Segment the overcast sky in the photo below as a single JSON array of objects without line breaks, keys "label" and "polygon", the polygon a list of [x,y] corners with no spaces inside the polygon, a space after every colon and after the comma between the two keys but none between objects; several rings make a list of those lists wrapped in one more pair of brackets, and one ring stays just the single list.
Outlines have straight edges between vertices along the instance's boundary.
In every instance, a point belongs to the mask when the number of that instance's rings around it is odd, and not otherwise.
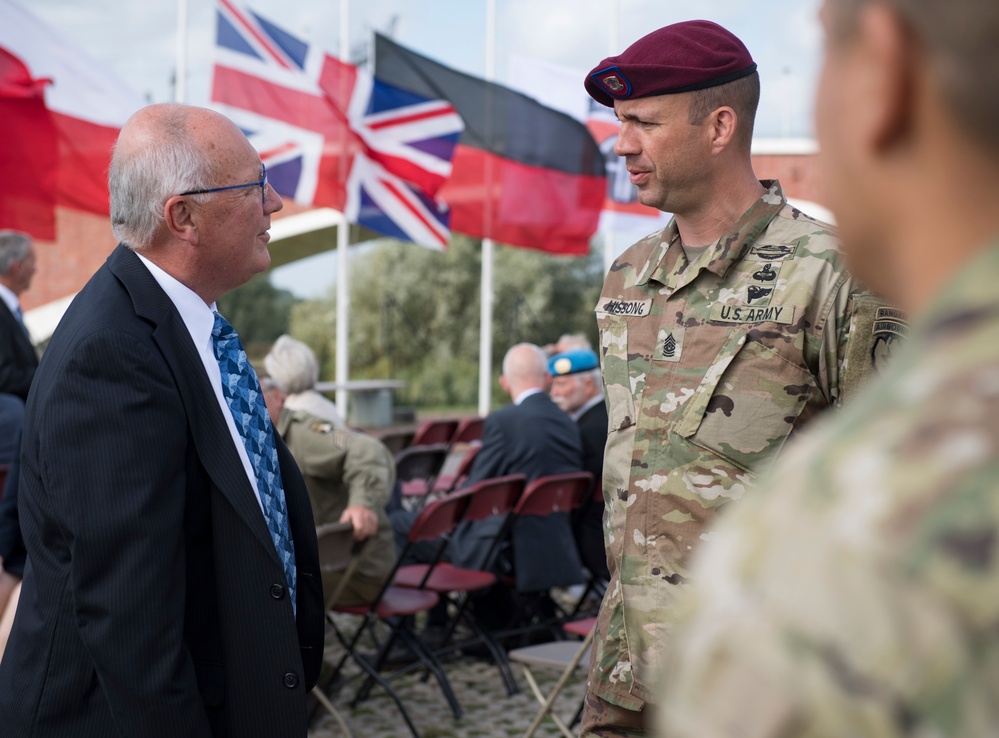
[{"label": "overcast sky", "polygon": [[[770,0],[761,3],[742,0],[702,0],[682,3],[674,0],[619,0],[619,32],[614,54],[653,29],[677,21],[700,17],[721,23],[742,38],[760,67],[763,95],[757,126],[757,136],[811,136],[812,98],[820,51],[820,33],[816,15],[819,0]],[[389,33],[399,42],[452,67],[474,75],[485,75],[486,0],[254,0],[242,3],[290,31],[332,53],[339,54],[339,2],[350,2],[350,43],[353,59],[364,53],[373,30]],[[178,0],[21,0],[31,11],[69,36],[90,54],[108,64],[133,88],[156,103],[173,99],[172,81],[176,65]],[[510,80],[511,59],[520,56],[573,67],[584,73],[610,53],[613,0],[496,0],[496,80],[522,88],[531,86],[531,79]],[[187,103],[208,103],[216,4],[210,0],[188,0]]]},{"label": "overcast sky", "polygon": [[[496,80],[529,92],[535,88],[529,72],[524,73],[524,58],[577,69],[581,95],[583,75],[604,57],[619,52],[646,33],[673,22],[701,17],[723,24],[743,40],[759,66],[763,95],[756,125],[757,137],[812,136],[812,99],[821,51],[821,36],[817,18],[818,0],[704,0],[681,2],[674,0],[619,0],[618,39],[612,42],[614,0],[496,0]],[[485,76],[486,0],[252,0],[242,3],[292,33],[334,54],[340,54],[340,2],[349,2],[351,59],[363,58],[374,30],[391,35],[400,43],[452,67],[477,76]],[[177,52],[178,0],[20,0],[30,11],[65,34],[89,54],[111,67],[127,84],[153,102],[172,101]],[[215,1],[188,0],[186,102],[208,105],[215,29]],[[333,278],[333,256],[329,253],[274,271],[273,282],[307,297],[326,292]],[[537,88],[535,96],[545,101],[545,91]],[[516,80],[510,78],[512,69],[520,70]]]}]

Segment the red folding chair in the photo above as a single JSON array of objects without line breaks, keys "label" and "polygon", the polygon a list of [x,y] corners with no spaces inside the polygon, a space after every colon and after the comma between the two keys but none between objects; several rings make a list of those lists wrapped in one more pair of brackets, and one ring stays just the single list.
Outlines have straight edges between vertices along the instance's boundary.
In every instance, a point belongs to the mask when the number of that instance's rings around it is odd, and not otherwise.
[{"label": "red folding chair", "polygon": [[449,448],[447,444],[440,443],[432,445],[410,446],[395,456],[396,474],[400,486],[404,505],[411,509],[420,507],[426,497],[433,488],[436,479],[448,456]]},{"label": "red folding chair", "polygon": [[[528,484],[510,519],[510,526],[516,525],[516,519],[525,516],[546,516],[558,513],[569,513],[580,505],[590,492],[594,481],[591,472],[576,472],[539,477]],[[556,607],[554,617],[546,615],[542,607],[548,592],[525,593],[521,592],[518,599],[521,610],[517,620],[523,624],[502,633],[503,637],[523,634],[540,629],[549,629],[556,638],[561,637],[560,623],[567,618],[567,614]],[[509,577],[504,582],[516,588],[516,579]]]},{"label": "red folding chair", "polygon": [[437,444],[450,444],[459,424],[459,420],[454,418],[445,418],[443,419],[433,419],[425,421],[418,427],[410,446],[419,446]]},{"label": "red folding chair", "polygon": [[[412,631],[411,616],[432,609],[439,601],[439,594],[429,589],[418,589],[396,586],[393,581],[411,546],[423,541],[440,541],[439,551],[446,541],[441,538],[451,533],[459,521],[467,503],[463,497],[449,497],[431,502],[419,512],[408,535],[407,542],[377,600],[369,606],[334,606],[332,611],[363,617],[362,622],[350,638],[346,637],[331,616],[327,618],[344,650],[333,674],[339,674],[347,659],[351,659],[361,667],[367,676],[355,695],[352,704],[353,708],[367,697],[374,683],[378,683],[394,701],[414,738],[420,737],[401,699],[388,681],[394,676],[411,671],[412,666],[388,675],[381,674],[396,641],[401,639],[417,657],[416,666],[423,665],[434,675],[456,719],[461,718],[462,710],[441,663],[435,654],[426,648]],[[388,636],[381,641],[377,653],[373,659],[358,652],[356,646],[365,631],[375,637],[375,625],[380,622],[389,626]]]},{"label": "red folding chair", "polygon": [[[437,553],[435,560],[428,564],[416,564],[401,567],[396,575],[396,584],[434,592],[446,597],[456,610],[446,626],[441,652],[459,649],[462,644],[451,643],[455,628],[464,619],[475,635],[473,641],[484,644],[495,663],[509,695],[515,694],[519,690],[503,648],[490,632],[479,624],[467,606],[469,594],[487,589],[497,582],[497,575],[489,570],[499,543],[507,527],[503,525],[492,545],[482,569],[462,568],[440,560],[444,553],[443,546]],[[469,488],[452,494],[448,499],[463,499],[467,501],[461,521],[481,521],[496,516],[510,516],[525,488],[526,477],[520,474],[482,480]]]},{"label": "red folding chair", "polygon": [[444,463],[434,483],[432,494],[439,495],[450,493],[460,488],[463,483],[471,473],[475,458],[481,447],[481,443],[462,443],[458,444],[452,444]]},{"label": "red folding chair", "polygon": [[464,443],[480,442],[482,439],[484,419],[480,417],[463,418],[454,433],[451,441],[452,445]]},{"label": "red folding chair", "polygon": [[394,429],[371,434],[384,444],[394,456],[398,455],[401,451],[410,446],[412,441],[415,436],[415,429],[410,428],[408,429]]}]

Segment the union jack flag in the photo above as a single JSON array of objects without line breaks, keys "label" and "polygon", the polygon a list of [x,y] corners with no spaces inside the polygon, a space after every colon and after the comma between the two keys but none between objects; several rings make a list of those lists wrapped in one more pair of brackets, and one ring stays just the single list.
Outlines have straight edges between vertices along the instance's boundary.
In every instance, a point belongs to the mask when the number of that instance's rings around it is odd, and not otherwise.
[{"label": "union jack flag", "polygon": [[303,204],[332,207],[345,213],[348,220],[387,235],[442,250],[450,236],[448,207],[434,196],[451,173],[451,160],[464,123],[449,101],[429,99],[392,87],[300,40],[254,12],[240,8],[230,0],[219,0],[217,11],[217,46],[211,100],[243,129],[267,166],[269,181],[280,194]]}]

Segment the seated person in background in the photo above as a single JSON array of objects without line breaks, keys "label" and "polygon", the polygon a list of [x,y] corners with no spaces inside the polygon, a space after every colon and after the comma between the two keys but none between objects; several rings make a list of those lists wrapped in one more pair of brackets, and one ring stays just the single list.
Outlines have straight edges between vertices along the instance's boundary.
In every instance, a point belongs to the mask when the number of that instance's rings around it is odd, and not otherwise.
[{"label": "seated person in background", "polygon": [[[546,391],[550,379],[545,352],[534,344],[524,343],[513,346],[505,355],[500,383],[514,403],[489,414],[484,423],[482,443],[469,478],[463,486],[468,487],[482,480],[513,474],[523,474],[531,481],[542,476],[580,471],[582,467],[582,446],[577,425],[552,402]],[[529,592],[577,584],[584,580],[582,566],[573,540],[567,514],[558,514],[540,518],[520,518],[512,528],[512,563],[518,591]],[[459,566],[477,568],[482,566],[503,520],[495,517],[484,521],[460,523],[447,552],[450,561]],[[403,543],[417,513],[400,510],[391,515],[397,545]],[[498,622],[503,619],[502,611],[510,604],[505,592],[495,592],[490,604]],[[431,554],[435,547],[427,549],[416,546],[416,558]],[[499,627],[507,624],[479,619],[488,627]]]},{"label": "seated person in background", "polygon": [[[591,349],[577,349],[554,355],[549,361],[549,371],[553,377],[550,393],[552,400],[577,423],[581,435],[583,455],[583,469],[594,475],[595,490],[601,490],[604,453],[608,432],[608,421],[598,357]],[[583,563],[594,577],[606,582],[609,578],[603,531],[603,515],[604,507],[602,495],[588,497],[572,517],[573,531]]]},{"label": "seated person in background", "polygon": [[[26,550],[19,523],[17,509],[17,495],[19,475],[19,458],[12,459],[0,503],[0,656],[2,656],[10,632],[17,603],[20,584],[26,562]],[[18,430],[11,442],[16,449],[20,446],[21,434]]]},{"label": "seated person in background", "polygon": [[[263,377],[261,384],[271,420],[291,452],[306,482],[316,525],[334,522],[352,522],[356,542],[365,541],[356,569],[336,603],[342,605],[368,604],[376,598],[395,561],[395,549],[385,509],[395,478],[394,462],[388,449],[375,438],[336,427],[330,422],[308,412],[289,408],[286,402],[287,395],[270,377]],[[327,598],[339,584],[340,573],[323,573],[323,592]],[[305,344],[295,343],[309,351]]]},{"label": "seated person in background", "polygon": [[285,396],[285,407],[290,410],[301,410],[331,423],[339,428],[345,428],[346,424],[333,403],[315,389],[319,374],[319,367],[313,351],[305,344],[287,335],[282,335],[277,340],[264,360],[266,371]]}]

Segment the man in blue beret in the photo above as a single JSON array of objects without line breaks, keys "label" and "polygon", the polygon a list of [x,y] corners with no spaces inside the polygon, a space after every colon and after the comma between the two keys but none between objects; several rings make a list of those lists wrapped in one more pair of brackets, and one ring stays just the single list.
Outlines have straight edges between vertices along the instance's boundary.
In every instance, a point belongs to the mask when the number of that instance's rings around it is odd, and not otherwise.
[{"label": "man in blue beret", "polygon": [[790,207],[777,180],[760,181],[753,169],[750,150],[760,86],[756,64],[742,41],[716,23],[699,20],[673,24],[650,33],[620,54],[600,61],[584,80],[587,91],[598,102],[613,107],[622,127],[614,151],[623,158],[641,203],[675,214],[669,225],[628,248],[609,271],[596,309],[609,420],[603,477],[610,584],[601,606],[583,721],[583,735],[626,736],[647,734],[662,658],[676,614],[676,599],[689,577],[690,559],[721,505],[743,495],[795,431],[828,407],[838,405],[871,366],[880,305],[848,275],[831,227]]},{"label": "man in blue beret", "polygon": [[566,351],[555,355],[549,359],[549,373],[553,376],[549,393],[555,404],[575,421],[579,428],[583,446],[583,469],[594,475],[596,495],[589,496],[573,514],[573,531],[583,563],[595,581],[605,583],[609,580],[602,524],[604,505],[600,494],[604,452],[607,436],[607,415],[598,358],[595,352],[588,348]]}]

